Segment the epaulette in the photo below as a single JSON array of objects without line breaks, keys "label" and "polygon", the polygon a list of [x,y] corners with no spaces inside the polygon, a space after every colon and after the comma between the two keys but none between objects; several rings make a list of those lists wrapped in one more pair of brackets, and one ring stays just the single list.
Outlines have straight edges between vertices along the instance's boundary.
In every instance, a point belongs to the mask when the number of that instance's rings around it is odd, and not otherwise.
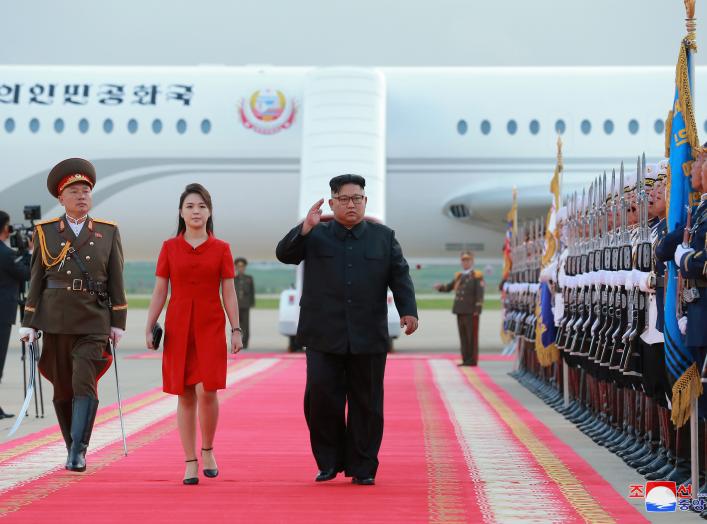
[{"label": "epaulette", "polygon": [[56,222],[61,220],[61,217],[56,217],[54,218],[35,222],[35,226],[38,226]]},{"label": "epaulette", "polygon": [[483,272],[478,270],[474,270],[474,275],[475,273],[476,278],[483,279]]},{"label": "epaulette", "polygon": [[456,280],[460,278],[462,274],[461,272],[456,272],[454,276],[455,281]]},{"label": "epaulette", "polygon": [[117,223],[116,222],[102,219],[91,217],[91,219],[93,222],[110,225],[116,227],[117,227]]}]

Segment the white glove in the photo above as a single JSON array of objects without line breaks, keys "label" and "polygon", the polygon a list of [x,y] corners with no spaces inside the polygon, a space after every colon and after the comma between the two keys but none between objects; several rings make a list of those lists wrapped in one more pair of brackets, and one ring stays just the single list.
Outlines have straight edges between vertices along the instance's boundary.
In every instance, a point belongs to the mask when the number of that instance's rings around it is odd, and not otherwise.
[{"label": "white glove", "polygon": [[679,267],[680,266],[683,255],[688,254],[686,253],[694,252],[694,248],[686,248],[680,244],[679,244],[676,249],[674,257],[675,264]]},{"label": "white glove", "polygon": [[649,287],[649,281],[650,273],[646,272],[642,272],[638,282],[639,289],[643,292],[650,293],[655,293],[655,290]]},{"label": "white glove", "polygon": [[124,330],[116,327],[111,327],[110,329],[110,333],[109,337],[113,342],[114,346],[117,346],[122,337],[124,336],[125,332]]},{"label": "white glove", "polygon": [[20,339],[26,342],[33,343],[37,338],[37,332],[34,328],[20,327],[19,330]]},{"label": "white glove", "polygon": [[648,273],[646,273],[635,269],[633,271],[632,269],[633,279],[633,286],[635,287],[639,287],[644,275]]},{"label": "white glove", "polygon": [[682,335],[686,335],[687,327],[688,320],[686,316],[682,316],[678,321],[678,326],[680,331]]},{"label": "white glove", "polygon": [[616,271],[614,275],[614,285],[620,287],[625,287],[626,275],[627,271],[623,270],[619,270],[621,271]]},{"label": "white glove", "polygon": [[624,287],[628,290],[632,290],[633,289],[634,281],[634,276],[632,271],[626,271],[626,274],[625,279],[623,283]]}]

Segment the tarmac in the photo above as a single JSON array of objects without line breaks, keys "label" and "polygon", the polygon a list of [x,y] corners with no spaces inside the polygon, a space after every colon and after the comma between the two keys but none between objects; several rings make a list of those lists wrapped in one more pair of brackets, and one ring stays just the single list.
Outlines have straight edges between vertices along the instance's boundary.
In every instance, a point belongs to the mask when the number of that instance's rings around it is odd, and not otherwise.
[{"label": "tarmac", "polygon": [[[507,374],[516,366],[514,360],[482,359],[480,365],[498,384],[539,419],[564,442],[571,447],[651,522],[700,522],[696,514],[688,512],[661,514],[645,513],[643,499],[629,499],[629,485],[642,484],[646,481],[619,458],[596,444],[560,415]],[[146,310],[130,310],[127,331],[117,350],[122,399],[128,398],[152,388],[161,386],[161,360],[125,358],[150,351],[145,348]],[[403,336],[394,342],[395,351],[399,353],[457,353],[459,345],[455,318],[450,312],[439,310],[421,310],[419,331],[411,336]],[[0,405],[5,411],[17,414],[24,398],[21,350],[15,325],[0,390]],[[287,339],[277,333],[277,310],[254,309],[251,313],[251,347],[243,353],[286,353]],[[52,403],[52,386],[45,380],[41,380],[44,403],[44,418],[33,402],[16,436],[21,437],[56,424]],[[482,355],[499,355],[503,347],[500,339],[501,311],[491,310],[483,313],[480,325],[480,351]],[[99,382],[99,395],[102,405],[109,405],[117,400],[114,369]],[[0,420],[0,441],[4,441],[15,418]]]}]

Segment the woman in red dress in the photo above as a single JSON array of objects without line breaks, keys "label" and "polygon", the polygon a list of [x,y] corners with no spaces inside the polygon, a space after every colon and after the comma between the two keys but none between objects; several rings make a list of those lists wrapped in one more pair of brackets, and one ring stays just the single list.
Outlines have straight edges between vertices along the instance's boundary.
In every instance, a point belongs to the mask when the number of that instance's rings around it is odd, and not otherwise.
[{"label": "woman in red dress", "polygon": [[[218,405],[217,390],[226,388],[227,343],[226,345],[224,309],[231,325],[230,353],[237,353],[243,348],[234,283],[234,264],[229,245],[213,236],[212,204],[210,195],[201,184],[188,184],[180,198],[177,236],[164,242],[157,263],[156,282],[148,312],[146,332],[146,346],[153,350],[152,331],[165,303],[170,282],[171,294],[165,321],[164,352],[162,368],[164,392],[179,395],[177,414],[179,432],[186,459],[185,484],[198,484],[198,459],[196,455],[196,426],[198,413],[202,439],[201,454],[205,477],[217,477],[218,471],[213,451],[213,443],[218,417]],[[223,298],[222,308],[219,287]]]}]

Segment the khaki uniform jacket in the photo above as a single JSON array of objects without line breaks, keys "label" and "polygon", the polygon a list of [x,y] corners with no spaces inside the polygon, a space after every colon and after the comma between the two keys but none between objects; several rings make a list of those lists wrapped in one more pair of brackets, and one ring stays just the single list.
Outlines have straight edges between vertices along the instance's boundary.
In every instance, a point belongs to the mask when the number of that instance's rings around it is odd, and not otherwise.
[{"label": "khaki uniform jacket", "polygon": [[[115,223],[88,217],[77,239],[64,216],[35,224],[34,249],[31,264],[31,276],[23,323],[23,327],[31,327],[48,333],[85,335],[90,334],[110,335],[110,326],[126,329],[127,305],[123,282],[123,252],[118,228]],[[93,281],[104,283],[110,301],[100,301],[98,295],[85,290],[86,284],[75,258],[79,256]],[[72,252],[68,248],[77,250]]]},{"label": "khaki uniform jacket", "polygon": [[456,273],[454,280],[447,284],[443,284],[438,291],[442,292],[455,291],[455,295],[452,312],[457,315],[470,314],[480,314],[482,310],[484,295],[484,286],[483,273],[479,271],[473,270],[467,274],[460,272]]},{"label": "khaki uniform jacket", "polygon": [[255,296],[253,276],[245,274],[238,274],[234,279],[234,284],[237,296],[238,306],[241,309],[251,308],[255,306]]}]

